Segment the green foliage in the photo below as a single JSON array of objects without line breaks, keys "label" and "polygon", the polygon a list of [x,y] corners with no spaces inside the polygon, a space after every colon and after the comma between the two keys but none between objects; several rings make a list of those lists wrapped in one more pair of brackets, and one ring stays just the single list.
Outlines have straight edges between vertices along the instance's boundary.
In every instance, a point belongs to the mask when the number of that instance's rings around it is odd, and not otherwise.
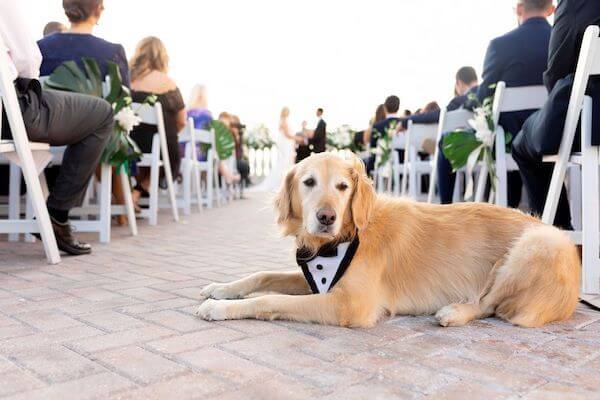
[{"label": "green foliage", "polygon": [[476,139],[474,131],[453,131],[444,136],[442,146],[443,153],[450,163],[455,172],[466,165],[470,154],[481,145],[480,141]]},{"label": "green foliage", "polygon": [[214,131],[215,135],[215,139],[216,151],[217,155],[220,160],[225,160],[232,156],[235,148],[235,143],[233,135],[229,129],[220,121],[216,120],[212,120],[209,125],[210,129]]},{"label": "green foliage", "polygon": [[[111,83],[105,98],[103,88],[104,79],[97,61],[92,58],[83,58],[84,70],[83,72],[73,60],[65,62],[55,69],[44,84],[49,88],[57,90],[73,92],[103,98],[112,105],[115,115],[124,108],[131,106],[132,102],[129,89],[122,84],[122,79],[118,65],[112,62],[107,62],[107,74]],[[137,161],[141,156],[141,152],[136,144],[129,136],[129,132],[125,132],[116,121],[114,132],[103,152],[102,162],[106,162],[118,168],[124,168],[128,170],[129,163]],[[156,96],[150,96],[145,103],[155,104]]]}]

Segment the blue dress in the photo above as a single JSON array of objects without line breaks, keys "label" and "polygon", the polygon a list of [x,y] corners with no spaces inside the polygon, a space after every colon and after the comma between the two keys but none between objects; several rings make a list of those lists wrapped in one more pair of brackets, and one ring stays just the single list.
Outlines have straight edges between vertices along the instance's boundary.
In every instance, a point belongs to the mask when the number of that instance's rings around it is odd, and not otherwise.
[{"label": "blue dress", "polygon": [[38,45],[43,56],[43,60],[40,69],[40,75],[45,76],[49,75],[59,66],[66,61],[76,61],[81,68],[83,68],[82,58],[86,57],[97,59],[101,71],[104,76],[107,74],[107,62],[111,61],[117,64],[119,67],[122,79],[124,84],[129,87],[130,83],[129,70],[125,51],[122,45],[109,42],[90,34],[64,33],[55,33],[38,41]]}]

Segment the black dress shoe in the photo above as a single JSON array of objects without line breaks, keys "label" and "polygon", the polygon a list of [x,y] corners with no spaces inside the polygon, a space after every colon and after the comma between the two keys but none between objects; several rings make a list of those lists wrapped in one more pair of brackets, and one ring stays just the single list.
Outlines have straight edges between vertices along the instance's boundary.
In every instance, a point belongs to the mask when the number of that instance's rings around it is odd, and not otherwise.
[{"label": "black dress shoe", "polygon": [[[71,255],[81,255],[90,254],[92,250],[91,246],[87,243],[81,242],[74,238],[73,235],[72,227],[68,222],[64,223],[60,223],[51,217],[51,222],[59,250],[67,253]],[[42,239],[39,233],[32,234],[39,239]]]}]

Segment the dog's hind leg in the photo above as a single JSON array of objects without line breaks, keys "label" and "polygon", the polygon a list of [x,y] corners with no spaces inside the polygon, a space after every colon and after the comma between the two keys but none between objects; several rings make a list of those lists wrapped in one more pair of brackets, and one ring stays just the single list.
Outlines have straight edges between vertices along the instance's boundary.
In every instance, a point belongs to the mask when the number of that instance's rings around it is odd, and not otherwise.
[{"label": "dog's hind leg", "polygon": [[499,287],[495,284],[498,272],[506,261],[506,257],[504,257],[496,263],[490,272],[488,279],[477,301],[472,303],[454,303],[440,309],[436,314],[436,318],[441,326],[462,326],[475,319],[485,318],[493,314],[496,306],[502,296],[498,291]]},{"label": "dog's hind leg", "polygon": [[290,271],[288,272],[260,272],[252,274],[244,278],[228,283],[213,283],[208,285],[202,290],[201,295],[204,299],[208,298],[217,299],[235,299],[242,298],[256,292],[273,292],[294,295],[308,294],[312,292],[301,271]]}]

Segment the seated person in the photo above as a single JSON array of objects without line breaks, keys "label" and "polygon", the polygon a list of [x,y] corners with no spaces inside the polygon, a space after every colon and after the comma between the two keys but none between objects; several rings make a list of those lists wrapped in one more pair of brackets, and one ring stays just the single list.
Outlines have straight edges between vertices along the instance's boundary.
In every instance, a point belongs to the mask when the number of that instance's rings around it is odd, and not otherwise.
[{"label": "seated person", "polygon": [[[483,80],[477,91],[477,96],[481,102],[486,98],[492,96],[494,89],[489,87],[500,81],[505,81],[508,87],[539,85],[543,84],[543,73],[546,68],[551,27],[546,18],[552,14],[554,10],[551,0],[517,0],[515,11],[518,17],[519,27],[491,41],[486,54],[482,76]],[[501,114],[499,123],[505,131],[514,135],[521,130],[523,124],[533,111],[520,111]],[[514,208],[518,207],[521,199],[521,193],[522,183],[518,171],[508,173],[508,205]],[[452,191],[450,185],[443,181],[448,176],[448,172],[439,174],[440,193],[444,204],[452,202]]]},{"label": "seated person", "polygon": [[[69,213],[72,208],[80,206],[87,188],[89,180],[100,161],[102,153],[113,132],[114,124],[112,106],[103,99],[85,95],[43,89],[37,79],[42,58],[38,47],[26,27],[28,21],[21,7],[21,2],[0,1],[0,35],[4,40],[13,64],[9,66],[15,86],[27,134],[31,141],[48,143],[54,146],[68,146],[63,159],[63,165],[47,200],[47,205],[52,225],[59,249],[73,255],[89,254],[92,248],[89,244],[78,241],[73,235],[69,220]],[[10,128],[3,113],[2,120],[3,139],[7,137],[7,132]]]},{"label": "seated person", "polygon": [[[232,171],[226,163],[225,160],[220,160],[218,165],[218,169],[219,175],[223,177],[228,185],[229,184],[240,182],[241,178],[237,171]],[[233,137],[232,129],[232,125],[233,121],[232,115],[226,112],[222,112],[219,116],[218,120],[224,124],[229,130]]]},{"label": "seated person", "polygon": [[245,126],[241,124],[239,117],[235,115],[231,115],[231,131],[233,135],[235,142],[235,149],[236,163],[237,169],[241,177],[242,182],[246,185],[250,185],[251,184],[249,176],[250,174],[250,166],[248,160],[244,157],[243,142],[243,137]]},{"label": "seated person", "polygon": [[[98,23],[104,10],[103,0],[63,0],[64,11],[71,24],[70,28],[64,32],[58,31],[51,35],[47,35],[38,42],[43,59],[40,70],[42,76],[50,75],[55,69],[66,61],[75,61],[83,70],[83,63],[82,58],[87,57],[95,59],[98,63],[104,77],[107,73],[107,62],[111,61],[119,64],[121,76],[125,85],[129,86],[129,71],[123,46],[119,44],[114,44],[97,37],[92,34],[94,28]],[[119,181],[113,172],[113,185],[112,189],[117,204],[124,204],[124,196]],[[54,184],[55,179],[60,167],[47,168],[46,174],[50,187]],[[124,225],[128,222],[126,215],[120,215],[116,218],[120,225]]]},{"label": "seated person", "polygon": [[[540,111],[529,118],[523,126],[523,130],[517,135],[512,144],[512,154],[517,163],[526,188],[531,209],[537,216],[543,213],[551,178],[555,164],[542,162],[543,156],[556,154],[560,146],[574,74],[584,33],[589,25],[600,25],[600,1],[560,0],[558,4],[550,41],[547,69],[544,74],[544,83],[550,93],[548,101]],[[600,83],[598,78],[591,78],[587,93],[594,98],[592,144],[600,146],[600,114],[597,110],[597,102],[600,97]],[[563,187],[558,206],[554,224],[565,229],[572,229],[569,205],[565,191]],[[578,147],[581,142],[576,138],[573,146]]]},{"label": "seated person", "polygon": [[[211,112],[208,109],[206,94],[206,88],[201,85],[194,85],[190,98],[188,102],[187,117],[193,119],[195,129],[204,130],[210,129],[208,125],[213,120]],[[199,161],[206,161],[206,153],[202,151],[202,146],[198,145],[198,151],[197,153]],[[185,150],[185,144],[181,144],[180,151],[182,155]]]},{"label": "seated person", "polygon": [[[169,59],[166,49],[161,40],[155,37],[147,37],[140,42],[130,63],[132,98],[134,102],[144,102],[150,95],[155,95],[162,106],[169,158],[173,179],[178,178],[181,157],[179,151],[178,135],[185,125],[186,121],[185,106],[180,92],[176,84],[168,75],[168,65]],[[132,130],[131,137],[144,153],[151,153],[153,137],[157,130],[156,125],[140,124]],[[134,193],[134,201],[138,201],[141,196],[148,193],[150,182],[150,168],[139,168],[136,178],[137,184]]]},{"label": "seated person", "polygon": [[[475,69],[471,67],[462,67],[457,71],[455,85],[455,92],[456,96],[449,103],[446,108],[447,111],[454,111],[467,106],[469,93],[476,93],[478,86],[478,78]],[[440,150],[438,153],[437,174],[439,193],[442,204],[450,204],[452,201],[456,175],[452,170],[450,163],[445,157],[441,148],[443,141],[439,141]],[[440,114],[438,110],[426,118],[435,118],[434,124],[438,121]]]},{"label": "seated person", "polygon": [[373,129],[374,125],[378,124],[386,119],[386,115],[385,108],[384,104],[380,104],[376,109],[375,113],[373,117],[369,123],[369,128],[364,132],[363,139],[363,145],[366,147],[370,146],[370,142]]},{"label": "seated person", "polygon": [[[400,120],[398,113],[400,106],[400,98],[394,95],[392,95],[387,97],[384,103],[384,109],[385,119],[378,122],[373,125],[370,131],[369,138],[369,144],[371,149],[377,148],[377,140],[389,130],[394,124],[398,124]],[[370,174],[375,168],[375,155],[370,155],[367,165],[367,170]],[[403,159],[403,150],[397,150],[401,159]]]},{"label": "seated person", "polygon": [[44,37],[49,36],[55,33],[61,33],[66,31],[67,27],[63,24],[59,22],[55,21],[51,21],[46,24],[43,31],[43,35]]},{"label": "seated person", "polygon": [[47,36],[37,42],[43,57],[43,61],[40,70],[42,76],[50,75],[54,70],[64,62],[72,60],[77,62],[82,69],[83,67],[82,58],[87,57],[96,59],[103,75],[107,75],[107,61],[115,62],[119,67],[123,83],[128,87],[130,82],[126,55],[122,45],[112,43],[97,37],[92,34],[94,28],[97,24],[104,10],[103,0],[63,0],[63,8],[71,24],[70,28],[65,32],[61,32]]}]

